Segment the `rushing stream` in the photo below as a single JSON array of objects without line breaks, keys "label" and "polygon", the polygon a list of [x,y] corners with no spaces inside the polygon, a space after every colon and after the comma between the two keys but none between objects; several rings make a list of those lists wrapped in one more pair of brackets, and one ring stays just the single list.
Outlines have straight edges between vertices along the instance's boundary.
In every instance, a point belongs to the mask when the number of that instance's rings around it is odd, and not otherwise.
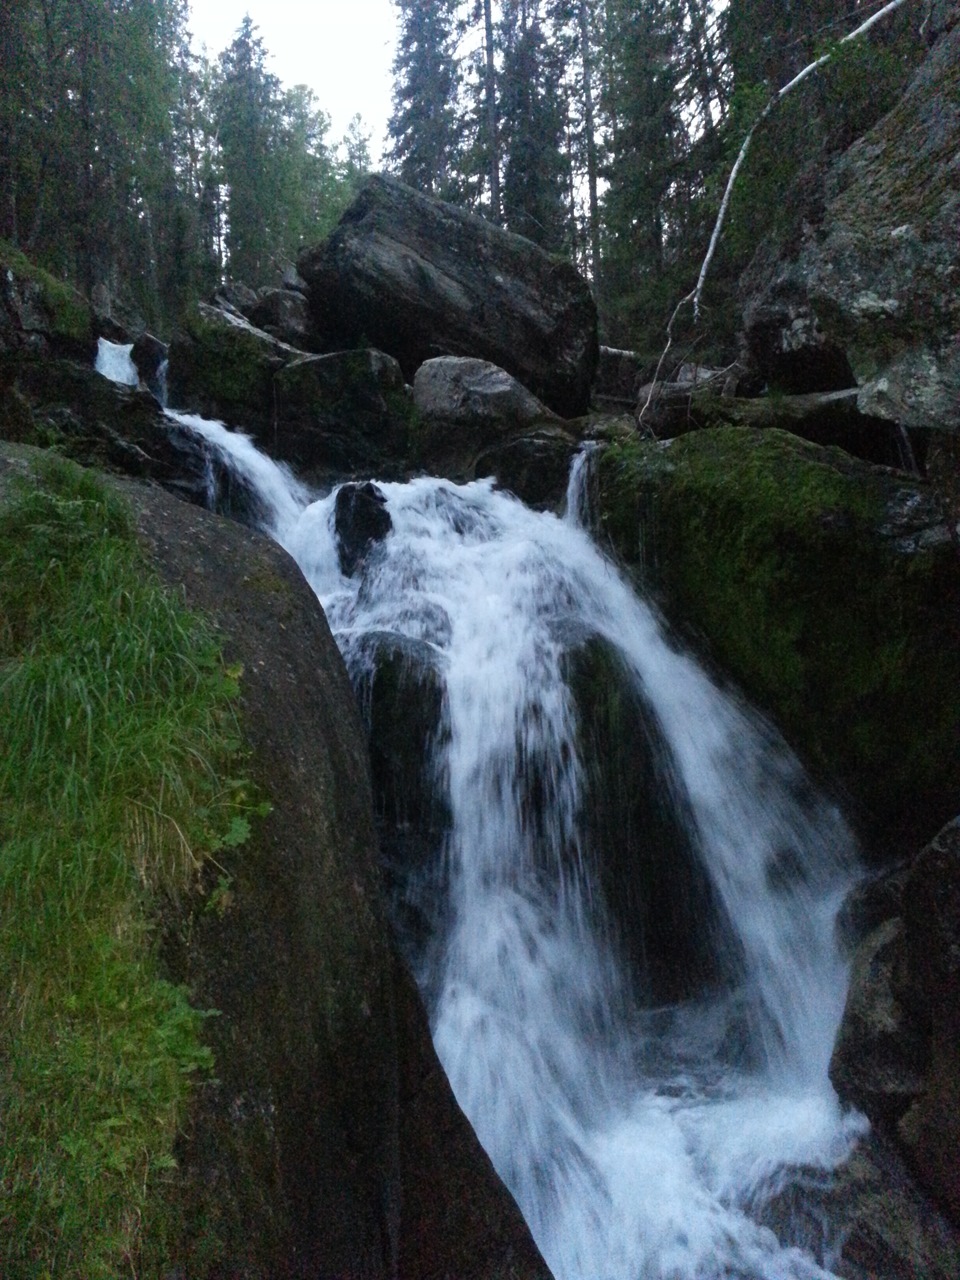
[{"label": "rushing stream", "polygon": [[[332,494],[316,499],[238,434],[187,415],[174,415],[224,454],[259,495],[269,531],[294,555],[321,600],[358,689],[363,688],[383,636],[400,637],[443,688],[441,718],[426,767],[450,817],[431,858],[400,883],[427,923],[407,945],[428,1006],[435,1043],[458,1099],[522,1210],[557,1280],[808,1280],[831,1275],[831,1227],[792,1238],[791,1204],[805,1180],[822,1181],[848,1154],[864,1122],[841,1110],[826,1075],[847,978],[833,939],[837,908],[857,871],[851,838],[838,812],[818,796],[777,734],[678,646],[579,524],[581,466],[573,474],[566,518],[533,512],[487,481],[461,486],[431,477],[381,485],[393,527],[348,579],[339,569]],[[568,662],[587,642],[602,645],[649,716],[659,791],[710,889],[702,928],[723,979],[679,1004],[652,1003],[643,973],[628,972],[597,873],[609,851],[593,848],[584,815],[588,762]]]}]

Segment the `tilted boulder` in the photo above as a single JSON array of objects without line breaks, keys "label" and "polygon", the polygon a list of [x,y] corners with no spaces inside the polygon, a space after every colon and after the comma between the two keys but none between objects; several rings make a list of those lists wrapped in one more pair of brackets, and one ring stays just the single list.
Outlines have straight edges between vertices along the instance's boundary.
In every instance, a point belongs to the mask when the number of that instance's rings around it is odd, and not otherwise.
[{"label": "tilted boulder", "polygon": [[472,479],[477,472],[477,460],[482,454],[487,459],[479,474],[496,474],[496,466],[491,461],[501,447],[536,432],[546,432],[548,437],[567,441],[566,466],[577,442],[563,430],[563,422],[507,371],[485,360],[462,357],[439,357],[422,363],[413,382],[413,404],[417,414],[417,460],[435,473],[458,479]]},{"label": "tilted boulder", "polygon": [[596,309],[586,283],[570,263],[548,255],[527,240],[501,230],[481,218],[421,194],[390,178],[377,174],[367,180],[327,241],[300,254],[298,269],[308,286],[310,303],[318,330],[333,347],[370,343],[397,357],[409,381],[424,361],[443,354],[471,356],[490,361],[511,373],[550,408],[567,417],[585,412],[598,354]]}]

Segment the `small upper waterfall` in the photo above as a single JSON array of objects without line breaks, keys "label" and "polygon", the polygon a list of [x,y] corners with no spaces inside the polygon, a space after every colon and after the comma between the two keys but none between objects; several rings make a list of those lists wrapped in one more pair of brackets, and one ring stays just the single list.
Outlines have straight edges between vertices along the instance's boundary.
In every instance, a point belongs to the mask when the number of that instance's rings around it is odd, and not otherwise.
[{"label": "small upper waterfall", "polygon": [[[260,497],[264,525],[295,557],[320,598],[356,683],[362,690],[384,642],[403,645],[441,690],[439,720],[424,768],[443,798],[446,821],[428,858],[401,877],[397,892],[415,902],[424,926],[406,943],[428,1006],[436,1047],[464,1111],[521,1208],[557,1280],[825,1280],[836,1244],[826,1223],[818,1241],[791,1231],[790,1194],[807,1179],[822,1180],[847,1157],[864,1121],[840,1108],[826,1071],[848,979],[834,940],[835,913],[856,872],[856,850],[841,816],[814,788],[779,735],[683,650],[581,527],[586,462],[574,471],[565,518],[533,512],[486,480],[465,485],[429,478],[381,485],[392,527],[349,578],[340,571],[333,492],[317,499],[241,436],[185,415],[176,415],[240,470]],[[657,800],[707,887],[683,915],[717,959],[711,980],[681,1000],[655,1000],[641,961],[625,963],[622,930],[612,924],[617,891],[604,882],[601,868],[622,849],[599,847],[587,814],[591,760],[583,729],[591,704],[570,678],[573,658],[596,651],[607,657],[626,698],[642,706]],[[669,890],[674,845],[655,849],[653,838],[638,859],[665,867]]]},{"label": "small upper waterfall", "polygon": [[111,380],[122,385],[137,386],[139,381],[139,375],[131,355],[134,344],[117,344],[100,337],[98,341],[98,349],[95,364],[96,371]]}]

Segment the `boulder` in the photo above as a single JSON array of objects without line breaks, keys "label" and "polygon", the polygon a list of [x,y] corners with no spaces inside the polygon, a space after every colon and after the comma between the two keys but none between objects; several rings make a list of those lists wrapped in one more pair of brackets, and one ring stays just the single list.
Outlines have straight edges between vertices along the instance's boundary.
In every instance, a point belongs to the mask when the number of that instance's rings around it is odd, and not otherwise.
[{"label": "boulder", "polygon": [[888,917],[861,942],[855,954],[850,989],[829,1071],[840,1096],[860,1107],[897,1144],[920,1181],[960,1227],[960,1179],[956,1157],[960,1141],[960,819],[953,820],[905,867],[898,868],[870,884],[865,895],[874,916],[879,909]]},{"label": "boulder", "polygon": [[439,357],[423,363],[417,371],[413,384],[413,404],[418,416],[418,461],[435,473],[459,479],[472,478],[477,457],[483,450],[506,443],[539,427],[560,427],[560,420],[510,374],[490,362],[466,357]]},{"label": "boulder", "polygon": [[319,351],[323,349],[314,331],[309,307],[305,295],[298,290],[286,288],[263,290],[257,300],[246,313],[252,324],[282,341],[303,351]]},{"label": "boulder", "polygon": [[276,421],[273,379],[276,372],[286,364],[301,357],[302,353],[252,325],[237,313],[202,303],[187,314],[171,341],[169,349],[168,392],[171,406],[179,410],[196,413],[249,431],[270,429]]},{"label": "boulder", "polygon": [[726,916],[698,856],[688,796],[665,780],[661,766],[666,750],[657,718],[612,645],[598,636],[589,636],[565,654],[565,675],[572,693],[579,729],[579,753],[584,773],[583,828],[615,935],[615,941],[640,1001],[655,1006],[699,998],[732,976],[739,953],[724,952],[723,939],[731,937]]},{"label": "boulder", "polygon": [[782,431],[724,427],[658,443],[631,442],[603,450],[597,469],[602,534],[662,601],[670,618],[706,643],[713,657],[775,721],[816,772],[847,793],[874,852],[908,848],[955,811],[960,770],[960,653],[956,641],[956,619],[960,614],[960,563],[939,500],[924,480],[857,461],[835,448],[821,448]]},{"label": "boulder", "polygon": [[634,409],[636,405],[638,389],[649,374],[649,361],[636,352],[600,345],[598,363],[592,391],[592,398],[595,404],[618,406]]},{"label": "boulder", "polygon": [[825,391],[857,385],[861,412],[912,428],[960,430],[960,245],[956,231],[960,210],[960,27],[942,16],[936,26],[941,33],[897,106],[837,161],[827,176],[822,223],[807,227],[798,252],[786,262],[772,246],[764,246],[743,281],[745,333],[749,352],[771,383],[786,391]]},{"label": "boulder", "polygon": [[[216,1080],[197,1090],[172,1186],[184,1238],[170,1264],[200,1276],[330,1276],[437,1280],[442,1276],[548,1280],[549,1275],[510,1196],[503,1188],[456,1103],[432,1049],[427,1022],[412,982],[395,957],[383,912],[364,737],[347,675],[316,598],[290,558],[268,539],[151,489],[127,485],[141,537],[159,574],[215,623],[227,661],[242,666],[242,727],[249,779],[274,806],[242,848],[217,854],[231,891],[215,911],[194,900],[170,905],[164,954],[173,980],[188,983],[199,1006],[220,1011],[206,1025],[216,1061]],[[212,1233],[220,1243],[212,1263],[196,1252]]]},{"label": "boulder", "polygon": [[165,416],[155,397],[145,390],[112,383],[89,367],[66,360],[21,358],[0,358],[0,363],[18,400],[27,411],[19,432],[7,424],[0,434],[29,443],[55,446],[59,451],[83,465],[94,465],[115,473],[156,482],[172,492],[198,505],[216,505],[221,494],[206,445],[189,431]]},{"label": "boulder", "polygon": [[133,342],[130,354],[140,379],[162,404],[166,396],[165,375],[160,372],[168,357],[168,345],[152,334],[145,331]]},{"label": "boulder", "polygon": [[335,526],[337,537],[338,555],[342,573],[351,577],[373,547],[384,539],[392,527],[391,518],[386,508],[386,498],[381,489],[370,481],[362,484],[348,483],[339,488],[335,502]]},{"label": "boulder", "polygon": [[499,486],[510,491],[533,509],[550,510],[559,508],[566,494],[572,460],[580,446],[577,437],[558,425],[534,429],[514,438],[484,449],[477,457],[473,467],[474,477],[494,476]]},{"label": "boulder", "polygon": [[287,462],[304,478],[318,481],[328,477],[375,473],[387,478],[401,474],[417,444],[414,417],[398,362],[378,350],[362,349],[309,356],[298,355],[275,373],[273,384],[274,421],[266,428],[258,424],[252,431],[260,446],[272,456]]},{"label": "boulder", "polygon": [[552,257],[521,237],[506,232],[476,216],[419,193],[390,178],[376,174],[366,180],[330,238],[300,255],[297,268],[308,285],[310,303],[318,330],[332,347],[371,343],[397,357],[408,381],[425,360],[444,354],[469,356],[491,361],[509,372],[550,408],[568,417],[586,411],[597,355],[596,310],[587,285],[569,262]]}]

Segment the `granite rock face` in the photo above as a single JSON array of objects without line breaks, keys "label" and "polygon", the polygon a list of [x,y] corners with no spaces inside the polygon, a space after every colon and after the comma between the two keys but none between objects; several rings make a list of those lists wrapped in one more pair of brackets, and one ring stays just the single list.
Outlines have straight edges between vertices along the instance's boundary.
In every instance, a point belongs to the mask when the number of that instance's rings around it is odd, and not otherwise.
[{"label": "granite rock face", "polygon": [[939,35],[902,99],[889,114],[839,158],[825,178],[825,210],[819,227],[808,227],[797,255],[787,261],[769,246],[762,247],[743,281],[745,336],[749,355],[770,382],[789,392],[829,391],[857,385],[862,413],[892,420],[909,429],[960,430],[960,93],[960,26],[956,22],[956,6],[942,6],[931,31]]}]

